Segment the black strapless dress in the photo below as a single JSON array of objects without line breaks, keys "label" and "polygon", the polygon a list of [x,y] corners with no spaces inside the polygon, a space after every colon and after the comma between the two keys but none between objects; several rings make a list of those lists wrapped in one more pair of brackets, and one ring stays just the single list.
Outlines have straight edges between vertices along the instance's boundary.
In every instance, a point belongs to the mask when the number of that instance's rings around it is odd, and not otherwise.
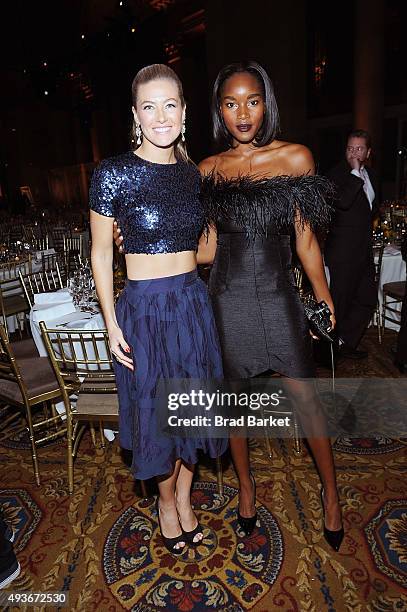
[{"label": "black strapless dress", "polygon": [[293,276],[290,237],[293,231],[295,218],[315,230],[322,225],[328,225],[332,210],[329,201],[333,194],[331,182],[320,176],[303,175],[299,177],[281,176],[265,179],[246,177],[230,179],[208,175],[202,182],[202,198],[206,211],[208,222],[216,225],[218,234],[217,250],[209,281],[209,290],[212,300],[221,344],[225,376],[229,378],[248,378],[271,369],[290,378],[315,377],[315,372],[309,327]]}]

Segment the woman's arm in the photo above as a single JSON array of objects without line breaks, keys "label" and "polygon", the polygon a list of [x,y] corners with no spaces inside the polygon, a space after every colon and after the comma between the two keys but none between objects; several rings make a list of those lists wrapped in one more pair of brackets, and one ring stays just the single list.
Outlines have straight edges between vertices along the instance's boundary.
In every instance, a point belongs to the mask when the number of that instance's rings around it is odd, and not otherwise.
[{"label": "woman's arm", "polygon": [[[212,264],[214,260],[217,246],[217,233],[215,225],[210,224],[208,233],[203,233],[200,238],[198,246],[197,257],[197,264]],[[217,156],[212,156],[203,160],[198,164],[198,168],[202,176],[209,174],[215,170],[217,161]]]},{"label": "woman's arm", "polygon": [[197,257],[197,264],[212,264],[214,260],[217,246],[217,234],[216,229],[212,224],[209,228],[208,234],[204,232],[201,236],[198,244]]},{"label": "woman's arm", "polygon": [[[295,223],[296,247],[296,251],[305,272],[311,284],[315,297],[317,301],[325,301],[331,312],[332,329],[335,325],[334,307],[332,298],[328,286],[326,278],[322,255],[320,249],[316,236],[308,225],[303,223],[298,219]],[[311,152],[305,147],[296,145],[290,160],[292,175],[315,174],[315,167],[313,158]]]},{"label": "woman's arm", "polygon": [[331,319],[333,326],[335,325],[334,306],[327,282],[320,248],[316,237],[309,227],[300,225],[298,222],[295,227],[296,237],[296,250],[304,271],[310,281],[315,297],[318,302],[324,300],[332,312]]},{"label": "woman's arm", "polygon": [[90,222],[92,238],[91,260],[96,289],[101,306],[109,336],[110,346],[112,353],[120,363],[133,370],[132,360],[122,352],[130,353],[130,348],[124,339],[116,319],[113,296],[113,272],[112,268],[113,258],[113,246],[112,239],[113,217],[104,216],[92,210],[90,212]]}]

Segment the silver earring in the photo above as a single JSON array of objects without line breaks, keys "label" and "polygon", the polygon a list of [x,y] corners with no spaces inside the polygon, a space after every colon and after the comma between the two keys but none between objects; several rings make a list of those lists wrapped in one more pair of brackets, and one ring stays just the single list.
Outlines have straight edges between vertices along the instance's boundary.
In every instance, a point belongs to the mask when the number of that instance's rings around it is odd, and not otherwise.
[{"label": "silver earring", "polygon": [[142,133],[141,129],[140,124],[136,124],[136,131],[135,129],[136,136],[137,138],[136,143],[138,146],[141,145],[141,137]]},{"label": "silver earring", "polygon": [[182,125],[181,132],[181,136],[182,142],[185,142],[185,134],[186,130],[185,119]]}]

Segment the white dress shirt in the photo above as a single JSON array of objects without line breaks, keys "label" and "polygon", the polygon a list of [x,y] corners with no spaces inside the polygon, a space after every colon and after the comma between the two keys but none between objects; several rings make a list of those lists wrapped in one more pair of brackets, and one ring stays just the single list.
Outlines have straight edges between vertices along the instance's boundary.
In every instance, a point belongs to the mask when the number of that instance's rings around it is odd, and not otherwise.
[{"label": "white dress shirt", "polygon": [[368,173],[364,167],[365,166],[361,166],[360,170],[352,169],[351,174],[352,174],[362,179],[364,183],[363,188],[365,192],[371,209],[372,209],[372,204],[375,197],[375,193],[370,180]]}]

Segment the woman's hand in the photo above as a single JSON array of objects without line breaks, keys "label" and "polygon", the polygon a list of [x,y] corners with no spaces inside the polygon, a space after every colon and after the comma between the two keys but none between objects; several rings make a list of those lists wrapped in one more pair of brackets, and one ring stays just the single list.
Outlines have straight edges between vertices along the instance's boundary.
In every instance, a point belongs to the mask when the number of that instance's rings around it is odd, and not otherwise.
[{"label": "woman's hand", "polygon": [[[331,323],[331,327],[328,331],[329,333],[333,331],[336,325],[336,319],[334,314],[333,313],[333,305],[334,304],[331,303],[327,304],[331,312],[330,319]],[[315,335],[310,328],[309,332],[311,336],[314,340],[320,340],[320,337]]]},{"label": "woman's hand", "polygon": [[331,314],[330,317],[331,323],[331,327],[330,331],[333,331],[336,325],[336,319],[334,314]]},{"label": "woman's hand", "polygon": [[114,220],[113,227],[113,238],[116,245],[117,246],[120,253],[123,253],[123,248],[122,244],[123,240],[123,236],[121,234],[121,230],[118,226],[117,222],[115,221]]},{"label": "woman's hand", "polygon": [[131,353],[131,349],[124,339],[121,329],[117,325],[108,329],[110,348],[112,354],[117,361],[129,369],[133,371],[134,367],[133,360],[127,355]]}]

